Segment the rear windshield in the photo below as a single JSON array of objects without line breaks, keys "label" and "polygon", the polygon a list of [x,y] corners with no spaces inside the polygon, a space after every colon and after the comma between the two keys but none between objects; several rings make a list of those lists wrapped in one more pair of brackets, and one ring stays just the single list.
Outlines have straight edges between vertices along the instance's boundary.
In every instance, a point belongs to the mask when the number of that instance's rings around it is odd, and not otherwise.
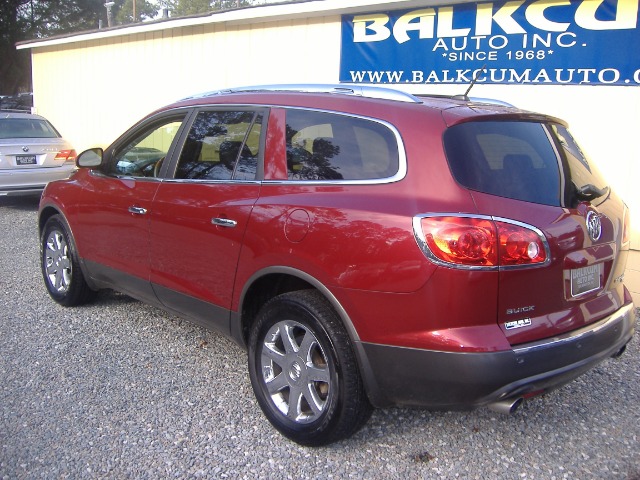
[{"label": "rear windshield", "polygon": [[448,129],[443,137],[448,160],[455,179],[462,185],[470,189],[507,198],[554,206],[571,206],[576,203],[575,191],[588,183],[601,188],[605,186],[601,176],[587,158],[564,126],[553,124],[549,125],[524,121],[466,122]]},{"label": "rear windshield", "polygon": [[4,139],[17,138],[56,138],[60,136],[50,123],[45,120],[40,119],[20,118],[4,118],[0,120],[0,138]]}]

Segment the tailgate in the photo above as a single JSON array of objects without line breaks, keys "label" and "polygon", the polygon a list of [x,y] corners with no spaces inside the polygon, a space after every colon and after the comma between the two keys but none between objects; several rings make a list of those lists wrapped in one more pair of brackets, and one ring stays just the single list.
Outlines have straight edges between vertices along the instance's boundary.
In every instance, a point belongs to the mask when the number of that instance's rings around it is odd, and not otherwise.
[{"label": "tailgate", "polygon": [[[583,327],[612,313],[624,304],[625,294],[622,282],[629,245],[628,213],[624,204],[615,194],[577,144],[564,125],[555,120],[501,118],[494,116],[489,120],[471,121],[455,125],[447,130],[444,139],[451,171],[458,182],[470,190],[481,215],[518,222],[543,234],[547,252],[544,262],[527,264],[526,252],[518,264],[500,264],[497,322],[512,345],[548,338]],[[501,248],[507,253],[511,245],[517,245],[519,240],[510,238]],[[540,250],[532,247],[530,256]],[[526,240],[522,251],[528,252]]]},{"label": "tailgate", "polygon": [[[480,194],[473,194],[480,207],[500,211],[499,215],[534,224],[545,236],[549,244],[551,261],[544,267],[523,269],[502,269],[499,273],[498,323],[511,344],[519,344],[550,337],[579,328],[601,319],[619,309],[624,303],[624,290],[622,282],[628,250],[622,250],[619,240],[622,234],[624,205],[620,200],[612,196],[598,205],[582,203],[575,209],[565,209],[515,201],[507,208],[497,206],[494,199],[482,198],[491,196]],[[600,221],[600,237],[594,241],[595,232]]]}]

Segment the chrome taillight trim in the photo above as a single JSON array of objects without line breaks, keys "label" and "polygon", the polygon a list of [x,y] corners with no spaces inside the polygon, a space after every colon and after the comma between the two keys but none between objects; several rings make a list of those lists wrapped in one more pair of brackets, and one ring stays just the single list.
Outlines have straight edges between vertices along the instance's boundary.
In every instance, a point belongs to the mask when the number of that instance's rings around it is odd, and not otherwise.
[{"label": "chrome taillight trim", "polygon": [[[457,269],[465,270],[498,271],[528,269],[545,267],[550,264],[551,260],[550,248],[546,237],[542,231],[535,226],[519,221],[502,217],[474,214],[469,214],[450,212],[452,213],[436,213],[418,214],[413,217],[412,222],[414,237],[419,247],[428,259],[437,265]],[[537,234],[543,244],[546,258],[544,262],[528,265],[501,265],[493,266],[463,265],[445,261],[437,257],[431,250],[428,245],[421,223],[423,218],[446,217],[469,218],[510,224],[527,229]]]}]

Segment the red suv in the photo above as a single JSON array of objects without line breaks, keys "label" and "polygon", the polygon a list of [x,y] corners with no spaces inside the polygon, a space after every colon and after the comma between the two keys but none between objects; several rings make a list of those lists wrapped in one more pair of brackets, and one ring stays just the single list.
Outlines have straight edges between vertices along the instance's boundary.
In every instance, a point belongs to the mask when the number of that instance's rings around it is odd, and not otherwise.
[{"label": "red suv", "polygon": [[382,87],[334,86],[250,88],[202,94],[170,105],[146,117],[107,148],[85,151],[77,160],[79,170],[70,179],[51,183],[42,195],[39,214],[42,271],[49,294],[61,305],[72,306],[91,300],[98,289],[112,288],[222,332],[247,349],[250,378],[259,405],[271,423],[284,435],[304,445],[321,445],[347,437],[365,423],[373,406],[409,405],[445,409],[485,406],[509,412],[526,399],[562,385],[609,357],[620,355],[634,333],[635,317],[630,295],[622,284],[630,240],[629,213],[559,119],[464,97],[415,96]]}]

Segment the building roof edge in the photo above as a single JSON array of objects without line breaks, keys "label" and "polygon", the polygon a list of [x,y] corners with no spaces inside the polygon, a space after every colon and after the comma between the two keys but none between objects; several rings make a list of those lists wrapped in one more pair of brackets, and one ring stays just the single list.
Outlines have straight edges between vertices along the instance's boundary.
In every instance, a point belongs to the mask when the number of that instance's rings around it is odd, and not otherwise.
[{"label": "building roof edge", "polygon": [[243,24],[260,23],[278,21],[289,18],[304,18],[383,10],[393,10],[426,6],[447,3],[460,3],[465,0],[444,1],[440,0],[351,0],[347,3],[343,0],[298,0],[296,1],[252,6],[184,17],[164,19],[62,35],[48,38],[23,41],[16,44],[17,49],[33,49],[65,44],[146,33],[192,26],[216,23]]}]

